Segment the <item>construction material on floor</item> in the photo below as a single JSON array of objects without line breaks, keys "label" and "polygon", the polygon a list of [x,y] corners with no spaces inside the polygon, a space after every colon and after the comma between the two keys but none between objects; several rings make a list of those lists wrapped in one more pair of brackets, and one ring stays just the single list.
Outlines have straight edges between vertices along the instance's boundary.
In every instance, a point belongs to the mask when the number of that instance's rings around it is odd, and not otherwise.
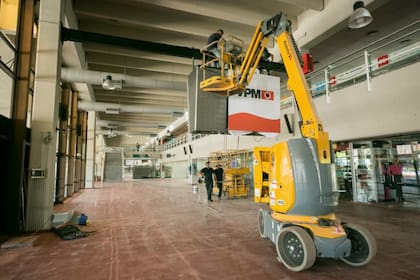
[{"label": "construction material on floor", "polygon": [[58,227],[53,228],[53,232],[54,232],[58,235],[64,240],[71,240],[79,238],[82,238],[87,236],[87,233],[84,232],[80,230],[77,226],[69,224],[65,224],[67,225],[62,225]]},{"label": "construction material on floor", "polygon": [[12,238],[1,244],[1,250],[6,250],[18,248],[22,248],[33,247],[37,245],[39,236],[37,235],[30,235],[26,236],[21,236]]}]

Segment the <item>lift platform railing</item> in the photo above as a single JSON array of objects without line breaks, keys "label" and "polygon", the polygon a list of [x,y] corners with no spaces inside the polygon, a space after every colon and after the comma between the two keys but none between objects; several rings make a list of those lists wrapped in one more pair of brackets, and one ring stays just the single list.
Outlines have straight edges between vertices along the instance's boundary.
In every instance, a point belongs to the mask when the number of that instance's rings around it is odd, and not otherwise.
[{"label": "lift platform railing", "polygon": [[[233,95],[245,89],[237,87],[238,81],[238,76],[240,72],[240,67],[244,61],[243,42],[244,41],[234,36],[228,36],[228,39],[222,39],[216,42],[211,43],[203,47],[200,51],[204,57],[200,68],[203,70],[203,80],[200,84],[201,90],[215,93]],[[217,48],[220,52],[220,58],[219,58],[207,49],[217,43]]]}]

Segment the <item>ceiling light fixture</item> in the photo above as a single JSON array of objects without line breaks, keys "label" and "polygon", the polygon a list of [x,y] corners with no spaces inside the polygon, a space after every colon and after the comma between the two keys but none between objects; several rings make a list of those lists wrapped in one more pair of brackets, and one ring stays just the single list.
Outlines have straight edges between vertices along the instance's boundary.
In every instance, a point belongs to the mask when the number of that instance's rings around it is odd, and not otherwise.
[{"label": "ceiling light fixture", "polygon": [[111,75],[107,75],[103,80],[102,87],[105,89],[110,90],[121,89],[122,87],[122,82],[120,81],[113,81]]},{"label": "ceiling light fixture", "polygon": [[374,36],[375,35],[380,31],[376,30],[373,30],[366,32],[367,37],[368,36]]},{"label": "ceiling light fixture", "polygon": [[[108,114],[118,115],[120,113],[120,109],[118,108],[105,108],[105,113]],[[115,125],[109,124],[108,126],[117,126]]]},{"label": "ceiling light fixture", "polygon": [[172,112],[172,116],[175,117],[182,117],[186,114],[183,112]]},{"label": "ceiling light fixture", "polygon": [[405,39],[399,42],[401,44],[405,44],[411,42],[411,39]]},{"label": "ceiling light fixture", "polygon": [[353,6],[354,11],[350,18],[348,23],[348,27],[352,29],[356,29],[361,28],[366,26],[372,22],[372,17],[369,11],[366,9],[363,1],[356,1]]}]

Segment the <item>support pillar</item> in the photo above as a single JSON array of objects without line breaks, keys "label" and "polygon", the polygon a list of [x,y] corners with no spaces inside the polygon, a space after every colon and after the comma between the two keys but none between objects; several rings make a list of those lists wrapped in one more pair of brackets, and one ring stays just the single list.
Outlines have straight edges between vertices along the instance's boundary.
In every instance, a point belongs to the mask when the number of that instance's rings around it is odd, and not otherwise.
[{"label": "support pillar", "polygon": [[85,188],[93,188],[95,179],[95,166],[96,144],[96,139],[95,135],[96,123],[96,111],[89,111],[88,114],[87,132],[86,155]]},{"label": "support pillar", "polygon": [[79,192],[79,191],[81,187],[81,177],[82,171],[81,173],[82,153],[82,128],[84,112],[80,111],[77,114],[76,139],[75,162],[74,183],[74,192]]},{"label": "support pillar", "polygon": [[71,196],[74,192],[74,187],[75,165],[76,151],[77,129],[77,120],[78,116],[77,112],[78,102],[78,92],[72,92],[71,101],[71,105],[70,128],[70,133],[68,149],[68,166],[67,181],[66,185],[67,189],[67,196]]},{"label": "support pillar", "polygon": [[86,176],[86,153],[87,133],[88,113],[83,111],[82,116],[83,114],[82,123],[82,127],[81,146],[81,165],[80,170],[81,168],[80,183],[80,188],[83,189],[85,188]]},{"label": "support pillar", "polygon": [[28,180],[28,199],[26,221],[26,231],[45,230],[50,230],[52,220],[55,183],[55,167],[57,134],[56,128],[60,95],[61,44],[60,35],[63,0],[41,0],[40,5],[36,65],[33,107],[32,117],[33,115],[31,138],[31,147],[29,164],[30,172]]},{"label": "support pillar", "polygon": [[71,93],[71,89],[66,85],[62,90],[61,97],[61,101],[59,107],[59,129],[57,159],[57,166],[55,199],[55,203],[63,203],[65,196],[65,181],[66,177],[67,157],[68,131],[68,122],[69,102],[69,98]]}]

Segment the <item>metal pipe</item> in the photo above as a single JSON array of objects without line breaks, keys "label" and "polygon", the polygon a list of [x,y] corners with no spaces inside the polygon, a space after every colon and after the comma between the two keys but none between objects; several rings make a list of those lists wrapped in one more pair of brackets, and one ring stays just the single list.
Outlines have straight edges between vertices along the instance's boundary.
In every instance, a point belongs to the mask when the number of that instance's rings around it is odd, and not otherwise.
[{"label": "metal pipe", "polygon": [[163,124],[150,123],[129,122],[106,120],[97,120],[96,123],[96,127],[136,127],[153,128],[157,128],[161,127],[165,128],[167,126]]},{"label": "metal pipe", "polygon": [[113,73],[94,71],[74,69],[72,68],[61,68],[61,79],[66,82],[75,82],[92,84],[101,85],[107,76],[111,76],[113,81],[122,81],[124,87],[152,88],[159,88],[177,90],[186,91],[186,83],[182,82],[164,81],[154,80],[140,77],[124,75],[123,74]]},{"label": "metal pipe", "polygon": [[[120,37],[96,33],[78,30],[70,29],[62,27],[62,41],[70,41],[83,43],[90,42],[116,46],[132,49],[140,50],[179,57],[190,58],[201,60],[202,56],[199,49],[152,42],[134,39]],[[283,64],[272,62],[260,61],[259,66],[265,69],[285,72]]]},{"label": "metal pipe", "polygon": [[78,105],[78,109],[84,111],[108,112],[112,114],[125,113],[137,113],[160,114],[173,114],[177,112],[172,108],[167,108],[163,107],[159,108],[155,107],[143,107],[136,105],[124,105],[112,103],[95,102],[91,102],[79,101]]}]

